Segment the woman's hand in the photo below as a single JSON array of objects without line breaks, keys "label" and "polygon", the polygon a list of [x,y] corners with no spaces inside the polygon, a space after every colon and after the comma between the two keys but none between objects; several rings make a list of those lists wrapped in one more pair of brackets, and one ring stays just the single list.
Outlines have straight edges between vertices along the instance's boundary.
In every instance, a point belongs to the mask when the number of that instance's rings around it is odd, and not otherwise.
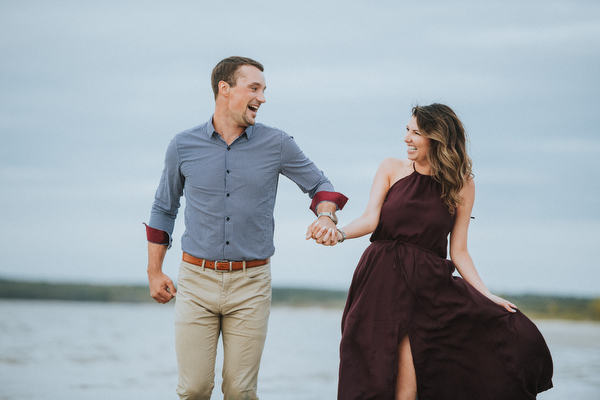
[{"label": "woman's hand", "polygon": [[333,246],[337,244],[338,240],[338,233],[335,225],[328,217],[324,217],[323,222],[318,219],[309,226],[306,235],[306,240],[313,239],[319,244],[327,246]]},{"label": "woman's hand", "polygon": [[515,313],[517,308],[514,304],[502,298],[492,294],[491,294],[487,297],[495,303],[503,307],[508,311],[512,313]]}]

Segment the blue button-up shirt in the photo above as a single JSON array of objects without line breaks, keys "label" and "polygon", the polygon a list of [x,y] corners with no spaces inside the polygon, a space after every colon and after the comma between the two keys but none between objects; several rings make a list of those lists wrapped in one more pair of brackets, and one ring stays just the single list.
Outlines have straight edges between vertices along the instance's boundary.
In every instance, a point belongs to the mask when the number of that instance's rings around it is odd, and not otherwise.
[{"label": "blue button-up shirt", "polygon": [[152,208],[149,227],[167,232],[171,238],[179,207],[181,195],[185,194],[185,232],[181,240],[182,250],[194,256],[211,260],[241,260],[266,259],[274,254],[274,209],[279,176],[283,174],[297,184],[301,190],[312,198],[319,191],[334,191],[333,186],[316,165],[305,156],[291,136],[280,130],[258,123],[247,128],[230,146],[215,131],[211,119],[207,123],[180,133],[173,138],[167,149],[164,168]]}]

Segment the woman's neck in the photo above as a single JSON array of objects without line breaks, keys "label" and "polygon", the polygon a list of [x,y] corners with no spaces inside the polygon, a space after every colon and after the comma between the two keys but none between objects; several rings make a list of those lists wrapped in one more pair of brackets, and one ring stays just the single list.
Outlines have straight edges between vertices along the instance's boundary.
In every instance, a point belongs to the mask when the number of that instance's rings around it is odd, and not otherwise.
[{"label": "woman's neck", "polygon": [[430,175],[432,174],[431,165],[428,163],[424,164],[426,165],[420,164],[416,163],[418,162],[413,162],[413,169],[418,173],[422,175]]}]

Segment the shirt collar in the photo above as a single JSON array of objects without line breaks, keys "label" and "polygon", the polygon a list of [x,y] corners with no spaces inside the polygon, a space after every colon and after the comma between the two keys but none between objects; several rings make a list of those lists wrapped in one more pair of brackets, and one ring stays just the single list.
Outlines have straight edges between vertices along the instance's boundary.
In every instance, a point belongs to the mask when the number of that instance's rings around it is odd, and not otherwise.
[{"label": "shirt collar", "polygon": [[[207,129],[206,133],[209,138],[216,134],[217,135],[219,134],[215,131],[213,123],[214,113],[209,120],[208,122]],[[243,136],[244,134],[245,133],[249,141],[251,139],[254,134],[255,128],[254,124],[250,126],[245,129],[245,131],[239,136]]]}]

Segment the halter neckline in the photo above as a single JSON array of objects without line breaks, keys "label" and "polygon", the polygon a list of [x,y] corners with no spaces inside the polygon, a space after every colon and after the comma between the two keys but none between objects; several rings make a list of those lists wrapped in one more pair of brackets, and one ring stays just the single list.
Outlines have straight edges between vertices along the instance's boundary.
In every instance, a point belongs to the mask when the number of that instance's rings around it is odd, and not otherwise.
[{"label": "halter neckline", "polygon": [[416,164],[413,160],[412,164],[413,168],[413,171],[419,175],[424,176],[434,177],[433,176],[433,175],[426,174],[420,173],[420,172],[416,170]]}]

